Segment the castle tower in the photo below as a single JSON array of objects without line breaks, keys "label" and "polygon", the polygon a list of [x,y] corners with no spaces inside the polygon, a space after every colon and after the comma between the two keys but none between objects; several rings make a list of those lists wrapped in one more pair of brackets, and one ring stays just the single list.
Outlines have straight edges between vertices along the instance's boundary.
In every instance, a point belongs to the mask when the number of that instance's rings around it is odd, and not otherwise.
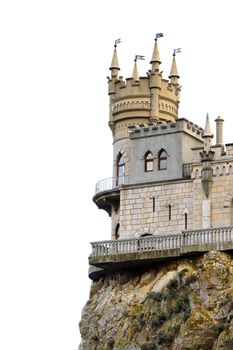
[{"label": "castle tower", "polygon": [[178,118],[178,113],[180,89],[178,82],[178,74],[174,57],[169,81],[163,78],[159,68],[161,63],[159,53],[158,43],[156,37],[152,57],[150,62],[151,68],[147,76],[139,77],[137,65],[136,61],[132,77],[125,80],[119,74],[119,68],[116,44],[115,43],[112,61],[110,68],[111,76],[108,82],[108,93],[110,97],[109,114],[109,125],[113,133],[114,141],[128,137],[128,127],[134,125],[152,122],[158,120],[169,120],[174,121]]}]

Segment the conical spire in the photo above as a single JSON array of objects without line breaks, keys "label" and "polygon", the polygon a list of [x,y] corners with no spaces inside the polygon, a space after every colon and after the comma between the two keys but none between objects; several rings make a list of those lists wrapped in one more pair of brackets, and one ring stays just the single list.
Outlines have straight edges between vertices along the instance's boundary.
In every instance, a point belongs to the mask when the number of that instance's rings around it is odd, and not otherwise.
[{"label": "conical spire", "polygon": [[157,41],[157,38],[155,38],[154,50],[153,51],[152,58],[150,64],[154,63],[156,62],[160,64],[161,63],[159,53]]},{"label": "conical spire", "polygon": [[112,60],[110,68],[110,70],[112,69],[116,69],[120,70],[119,63],[118,65],[118,61],[117,48],[116,50],[117,46],[115,43],[114,47],[114,51]]},{"label": "conical spire", "polygon": [[174,52],[173,54],[173,59],[170,73],[169,77],[170,79],[173,78],[180,78],[178,72],[176,62],[175,56],[176,56]]},{"label": "conical spire", "polygon": [[135,58],[134,63],[135,61],[134,66],[132,77],[135,81],[139,81],[139,76],[137,64],[137,58]]},{"label": "conical spire", "polygon": [[206,121],[205,128],[204,130],[203,137],[210,137],[212,138],[213,136],[211,132],[209,118],[209,116],[207,112]]}]

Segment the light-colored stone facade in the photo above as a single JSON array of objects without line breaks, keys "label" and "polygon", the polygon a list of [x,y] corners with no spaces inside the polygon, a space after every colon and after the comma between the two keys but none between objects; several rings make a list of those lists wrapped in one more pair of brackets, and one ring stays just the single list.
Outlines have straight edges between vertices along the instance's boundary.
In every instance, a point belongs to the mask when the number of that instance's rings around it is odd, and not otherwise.
[{"label": "light-colored stone facade", "polygon": [[[161,62],[159,57],[158,44],[156,39],[150,67],[146,77],[139,77],[136,58],[132,77],[125,80],[119,76],[119,68],[116,45],[110,70],[109,87],[110,106],[109,113],[109,125],[113,134],[113,173],[112,188],[107,189],[106,196],[98,193],[96,201],[106,211],[106,204],[112,220],[112,239],[135,237],[140,237],[146,234],[175,233],[185,230],[212,228],[233,225],[233,144],[223,145],[223,118],[216,118],[216,145],[212,145],[213,136],[210,130],[209,119],[207,115],[205,129],[184,118],[178,118],[178,112],[180,93],[176,63],[174,54],[169,81],[163,78],[159,68]],[[147,170],[147,154],[150,154],[149,167]]]}]

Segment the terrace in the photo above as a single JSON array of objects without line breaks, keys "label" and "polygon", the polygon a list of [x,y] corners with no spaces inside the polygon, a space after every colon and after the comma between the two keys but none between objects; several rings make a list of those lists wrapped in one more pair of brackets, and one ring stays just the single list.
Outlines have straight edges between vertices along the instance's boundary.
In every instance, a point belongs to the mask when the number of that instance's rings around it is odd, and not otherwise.
[{"label": "terrace", "polygon": [[131,238],[127,239],[91,242],[92,252],[89,258],[90,269],[89,274],[90,279],[94,279],[102,275],[123,269],[129,267],[140,266],[158,261],[181,257],[188,255],[194,255],[201,252],[214,251],[222,251],[233,250],[233,226],[195,230],[189,230],[174,234],[162,234],[153,236],[149,236],[141,238]]}]

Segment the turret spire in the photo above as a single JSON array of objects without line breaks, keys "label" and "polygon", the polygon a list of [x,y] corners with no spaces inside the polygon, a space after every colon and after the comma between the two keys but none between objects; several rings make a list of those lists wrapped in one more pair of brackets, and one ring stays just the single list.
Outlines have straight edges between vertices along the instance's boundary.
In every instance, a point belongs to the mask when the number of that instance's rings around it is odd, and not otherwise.
[{"label": "turret spire", "polygon": [[115,41],[114,50],[113,56],[112,59],[111,65],[109,69],[111,70],[111,74],[112,78],[114,78],[118,79],[118,73],[120,69],[118,61],[117,48],[117,41]]},{"label": "turret spire", "polygon": [[169,78],[169,80],[170,78],[172,83],[177,84],[178,82],[179,77],[180,79],[178,72],[176,62],[175,55],[176,57],[175,51],[174,49],[172,64],[170,73]]},{"label": "turret spire", "polygon": [[137,64],[137,58],[136,56],[134,60],[135,64],[134,62],[134,67],[132,77],[134,80],[134,81],[139,82],[139,76]]},{"label": "turret spire", "polygon": [[213,133],[212,135],[210,127],[209,116],[207,112],[206,121],[205,128],[203,133],[204,143],[204,151],[208,154],[210,152],[212,143]]},{"label": "turret spire", "polygon": [[157,63],[158,67],[160,63],[161,63],[159,53],[157,41],[157,38],[155,38],[154,50],[153,51],[152,57],[150,62],[151,64],[156,63]]},{"label": "turret spire", "polygon": [[207,137],[211,137],[212,138],[213,136],[211,132],[209,119],[209,115],[207,112],[206,121],[205,127],[204,131],[203,136]]}]

